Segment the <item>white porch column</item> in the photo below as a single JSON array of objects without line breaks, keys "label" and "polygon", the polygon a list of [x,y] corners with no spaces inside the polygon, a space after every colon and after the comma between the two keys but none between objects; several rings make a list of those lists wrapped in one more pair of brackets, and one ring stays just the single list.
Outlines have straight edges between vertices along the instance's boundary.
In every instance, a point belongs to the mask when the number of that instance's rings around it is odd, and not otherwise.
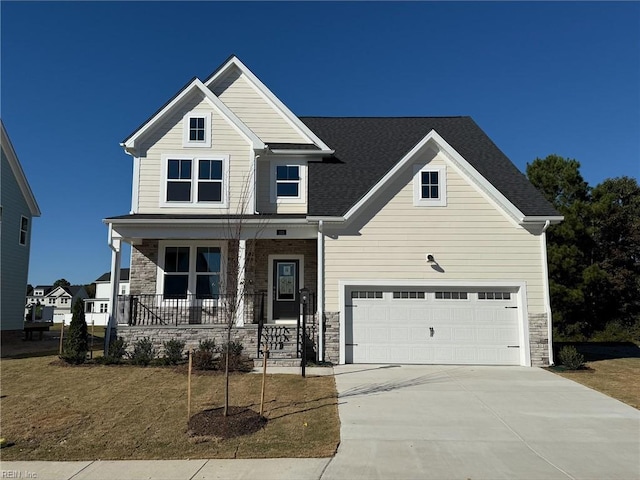
[{"label": "white porch column", "polygon": [[237,296],[236,325],[240,327],[244,325],[245,298],[246,286],[246,240],[239,240],[237,264],[238,264],[237,291]]},{"label": "white porch column", "polygon": [[324,243],[323,222],[321,219],[318,226],[317,247],[317,305],[318,327],[318,361],[322,362],[324,358],[324,337],[323,333],[324,327],[324,262]]},{"label": "white porch column", "polygon": [[104,354],[107,355],[110,341],[112,328],[116,325],[118,320],[117,316],[118,294],[119,290],[121,255],[121,238],[111,238],[110,242],[110,246],[112,250],[112,256],[110,278],[110,293],[108,309],[108,317],[107,328],[105,336],[105,348]]}]

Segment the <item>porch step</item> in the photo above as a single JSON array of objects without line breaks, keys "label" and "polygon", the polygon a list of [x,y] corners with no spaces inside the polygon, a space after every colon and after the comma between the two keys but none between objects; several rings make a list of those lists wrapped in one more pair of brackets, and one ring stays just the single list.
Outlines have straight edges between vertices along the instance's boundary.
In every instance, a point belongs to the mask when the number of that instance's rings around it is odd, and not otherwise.
[{"label": "porch step", "polygon": [[[301,359],[297,358],[276,358],[270,357],[267,361],[267,367],[301,367]],[[263,367],[263,362],[262,358],[255,358],[254,361],[254,367]]]}]

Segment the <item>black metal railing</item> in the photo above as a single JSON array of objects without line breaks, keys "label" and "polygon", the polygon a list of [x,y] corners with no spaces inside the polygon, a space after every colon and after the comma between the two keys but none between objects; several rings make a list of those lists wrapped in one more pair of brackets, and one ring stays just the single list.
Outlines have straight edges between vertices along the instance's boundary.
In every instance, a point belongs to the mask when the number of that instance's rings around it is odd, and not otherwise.
[{"label": "black metal railing", "polygon": [[235,310],[237,317],[241,309],[244,323],[257,323],[266,316],[266,293],[244,294],[244,301],[242,305],[235,296],[218,295],[213,298],[201,298],[195,294],[191,294],[178,298],[169,298],[161,294],[148,294],[126,295],[119,296],[119,314],[124,317],[118,321],[133,326],[152,326],[202,324],[225,324],[231,320]]}]

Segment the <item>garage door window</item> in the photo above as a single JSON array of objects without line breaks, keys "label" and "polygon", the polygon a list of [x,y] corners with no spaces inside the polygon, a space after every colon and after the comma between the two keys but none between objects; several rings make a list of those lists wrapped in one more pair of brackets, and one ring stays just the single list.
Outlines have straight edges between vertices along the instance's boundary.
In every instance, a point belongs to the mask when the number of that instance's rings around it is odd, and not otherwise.
[{"label": "garage door window", "polygon": [[468,300],[468,292],[457,292],[453,291],[451,292],[435,292],[435,300]]},{"label": "garage door window", "polygon": [[478,300],[511,300],[511,292],[478,292]]},{"label": "garage door window", "polygon": [[425,292],[423,291],[394,291],[393,294],[393,298],[396,299],[425,299]]},{"label": "garage door window", "polygon": [[372,299],[382,299],[383,297],[383,292],[381,291],[352,291],[351,294],[351,298]]}]

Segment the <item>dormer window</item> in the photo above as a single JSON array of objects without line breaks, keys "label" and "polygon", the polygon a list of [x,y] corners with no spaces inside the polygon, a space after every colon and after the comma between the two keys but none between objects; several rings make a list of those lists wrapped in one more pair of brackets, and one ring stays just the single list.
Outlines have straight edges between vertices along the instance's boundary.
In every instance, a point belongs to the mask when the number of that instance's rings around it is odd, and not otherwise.
[{"label": "dormer window", "polygon": [[183,120],[184,127],[183,140],[183,147],[211,147],[211,117],[210,113],[190,113],[185,116]]},{"label": "dormer window", "polygon": [[415,166],[414,183],[414,206],[447,206],[446,193],[446,166],[432,166],[428,165],[423,167]]},{"label": "dormer window", "polygon": [[272,162],[271,169],[271,201],[274,203],[304,203],[306,200],[306,162],[298,160],[278,160]]},{"label": "dormer window", "polygon": [[296,165],[280,165],[276,167],[276,185],[277,195],[279,198],[284,197],[291,198],[289,197],[299,198],[300,176],[300,167]]}]

